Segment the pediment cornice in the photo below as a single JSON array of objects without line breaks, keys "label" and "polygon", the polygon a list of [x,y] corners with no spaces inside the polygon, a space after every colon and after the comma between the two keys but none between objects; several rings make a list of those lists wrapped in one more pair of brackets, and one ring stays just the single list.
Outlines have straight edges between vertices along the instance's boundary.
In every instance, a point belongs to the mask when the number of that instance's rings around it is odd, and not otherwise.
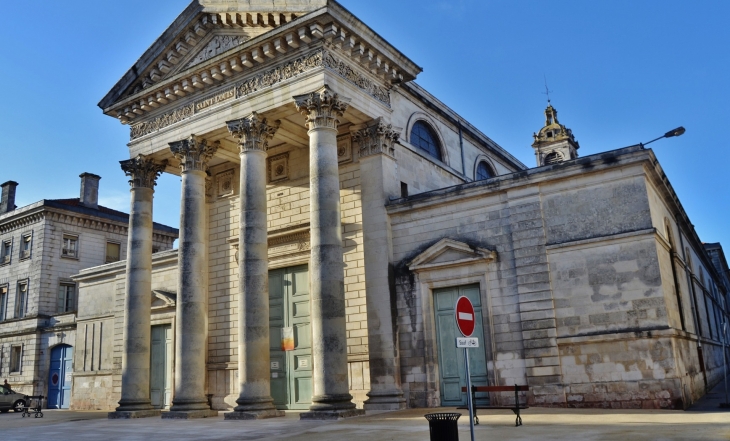
[{"label": "pediment cornice", "polygon": [[410,270],[415,272],[469,264],[481,261],[495,261],[497,257],[496,251],[471,246],[463,242],[450,239],[444,238],[428,248],[413,259],[407,265]]},{"label": "pediment cornice", "polygon": [[126,90],[113,96],[115,89],[100,103],[105,113],[120,119],[122,123],[129,124],[152,120],[156,117],[180,108],[179,100],[195,96],[209,95],[228,80],[254,76],[267,67],[319,47],[325,48],[346,63],[338,63],[338,67],[328,66],[343,76],[358,75],[348,71],[348,65],[360,69],[379,83],[386,90],[396,83],[412,80],[422,70],[336,3],[332,2],[329,6],[300,17],[293,13],[202,13],[178,30],[174,38],[168,37],[166,46],[155,59],[151,60]]}]

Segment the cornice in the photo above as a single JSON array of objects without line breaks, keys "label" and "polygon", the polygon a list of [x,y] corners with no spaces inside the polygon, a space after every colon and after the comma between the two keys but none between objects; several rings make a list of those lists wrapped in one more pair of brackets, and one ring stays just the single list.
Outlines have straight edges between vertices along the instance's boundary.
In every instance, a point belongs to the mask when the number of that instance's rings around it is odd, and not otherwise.
[{"label": "cornice", "polygon": [[[408,60],[408,66],[400,66],[382,51],[375,48],[385,44],[369,44],[366,37],[362,37],[336,21],[323,9],[251,39],[242,44],[167,78],[157,75],[155,69],[151,69],[155,79],[145,78],[143,86],[133,88],[132,95],[104,108],[104,113],[118,118],[125,124],[153,123],[158,120],[181,120],[209,106],[199,101],[173,110],[175,101],[190,96],[204,96],[232,78],[271,76],[271,72],[260,72],[260,67],[304,53],[311,49],[325,47],[323,65],[353,83],[386,105],[390,104],[389,91],[392,85],[413,79],[421,69]],[[297,68],[283,63],[280,74],[286,78],[288,70]],[[232,97],[218,98],[214,96],[205,98],[223,101]],[[242,25],[229,23],[227,28],[234,29]],[[241,94],[237,89],[235,98],[240,98]],[[214,19],[208,18],[204,22],[209,23]],[[359,23],[349,23],[355,27]],[[358,69],[368,74],[363,75]],[[242,85],[236,84],[235,89]]]}]

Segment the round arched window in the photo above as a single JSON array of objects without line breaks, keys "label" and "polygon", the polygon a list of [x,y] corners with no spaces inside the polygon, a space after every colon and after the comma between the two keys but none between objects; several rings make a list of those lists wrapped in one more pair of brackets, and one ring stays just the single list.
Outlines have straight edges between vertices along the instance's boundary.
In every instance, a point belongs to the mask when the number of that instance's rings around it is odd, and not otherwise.
[{"label": "round arched window", "polygon": [[487,162],[481,161],[478,166],[476,171],[476,175],[475,180],[484,180],[489,179],[495,176],[495,174],[493,170]]},{"label": "round arched window", "polygon": [[563,159],[562,155],[558,152],[552,152],[545,157],[544,161],[544,165],[549,165],[561,162]]},{"label": "round arched window", "polygon": [[441,149],[436,135],[432,128],[426,123],[422,121],[417,121],[413,126],[412,131],[411,129],[410,143],[420,149],[423,150],[431,156],[439,160],[442,160]]}]

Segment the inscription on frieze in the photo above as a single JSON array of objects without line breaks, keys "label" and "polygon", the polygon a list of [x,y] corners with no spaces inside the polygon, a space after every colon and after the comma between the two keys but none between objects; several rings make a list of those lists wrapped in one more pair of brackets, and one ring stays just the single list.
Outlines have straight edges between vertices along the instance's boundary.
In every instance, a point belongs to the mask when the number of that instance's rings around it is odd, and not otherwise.
[{"label": "inscription on frieze", "polygon": [[196,113],[223,102],[235,97],[235,90],[233,88],[217,94],[213,96],[202,100],[196,101],[195,106],[195,111]]}]

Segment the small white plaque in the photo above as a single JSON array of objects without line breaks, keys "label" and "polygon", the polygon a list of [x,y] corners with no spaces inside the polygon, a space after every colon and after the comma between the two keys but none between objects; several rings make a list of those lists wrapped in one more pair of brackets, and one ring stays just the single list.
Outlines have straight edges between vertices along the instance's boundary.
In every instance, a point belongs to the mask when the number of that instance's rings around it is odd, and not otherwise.
[{"label": "small white plaque", "polygon": [[459,337],[461,338],[456,338],[456,347],[459,348],[478,348],[479,346],[478,338],[473,338]]},{"label": "small white plaque", "polygon": [[272,372],[271,374],[271,378],[278,378],[278,373],[276,372]]},{"label": "small white plaque", "polygon": [[278,361],[272,361],[271,364],[271,370],[278,370],[280,365]]},{"label": "small white plaque", "polygon": [[300,368],[304,368],[308,367],[308,359],[304,358],[300,358],[302,359],[298,359],[298,363]]}]

